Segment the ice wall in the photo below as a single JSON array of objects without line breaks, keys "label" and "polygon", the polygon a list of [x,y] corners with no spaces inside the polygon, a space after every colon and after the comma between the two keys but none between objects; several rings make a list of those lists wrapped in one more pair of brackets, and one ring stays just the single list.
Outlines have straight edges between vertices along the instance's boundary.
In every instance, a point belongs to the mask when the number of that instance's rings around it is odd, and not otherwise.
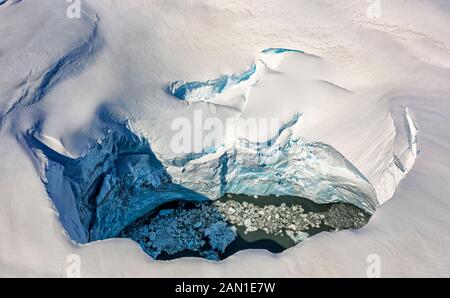
[{"label": "ice wall", "polygon": [[330,146],[318,143],[309,143],[301,139],[293,139],[289,137],[289,125],[285,125],[279,137],[263,145],[253,144],[247,141],[238,146],[224,151],[220,148],[212,153],[204,153],[203,156],[189,155],[182,159],[160,161],[153,152],[146,138],[139,137],[124,127],[107,132],[106,136],[93,145],[84,156],[75,158],[45,141],[38,128],[29,131],[25,137],[30,148],[43,153],[46,160],[45,172],[42,178],[51,197],[60,215],[61,222],[72,239],[78,242],[83,243],[115,237],[127,226],[160,205],[175,200],[197,200],[216,199],[227,193],[254,195],[287,195],[307,197],[318,203],[344,202],[354,204],[370,213],[374,212],[377,205],[376,195],[372,186],[357,169],[340,154]]},{"label": "ice wall", "polygon": [[92,146],[90,150],[83,156],[76,158],[72,158],[59,153],[42,142],[37,131],[30,131],[26,137],[31,148],[42,151],[48,160],[43,178],[48,192],[54,203],[60,215],[61,222],[72,239],[78,242],[83,243],[115,237],[123,228],[160,205],[175,200],[206,200],[204,196],[182,186],[173,183],[170,176],[152,151],[147,141],[125,130],[126,131],[111,131],[102,139]]},{"label": "ice wall", "polygon": [[168,171],[176,182],[214,199],[222,196],[227,193],[254,195],[286,195],[306,197],[317,203],[345,202],[355,205],[372,214],[378,205],[375,190],[368,180],[341,154],[331,146],[316,142],[309,142],[304,139],[292,137],[291,128],[300,122],[301,117],[295,117],[291,124],[283,126],[279,134],[267,141],[260,144],[241,139],[229,148],[220,147],[213,153],[200,156],[192,155],[169,162]]}]

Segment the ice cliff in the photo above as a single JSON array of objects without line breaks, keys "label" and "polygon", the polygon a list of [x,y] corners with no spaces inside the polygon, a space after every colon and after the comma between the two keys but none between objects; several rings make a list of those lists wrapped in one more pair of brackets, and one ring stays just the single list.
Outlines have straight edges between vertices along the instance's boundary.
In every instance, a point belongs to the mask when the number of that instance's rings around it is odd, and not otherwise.
[{"label": "ice cliff", "polygon": [[163,166],[151,150],[148,142],[127,131],[110,131],[106,137],[100,140],[83,157],[73,158],[61,154],[47,146],[45,142],[41,141],[35,131],[30,131],[26,138],[32,148],[40,150],[44,153],[48,161],[46,165],[44,180],[49,194],[52,198],[60,215],[61,221],[71,238],[78,242],[83,243],[115,237],[122,229],[161,204],[174,200],[203,200],[207,198],[182,186],[174,184]]},{"label": "ice cliff", "polygon": [[330,146],[317,143],[308,143],[300,139],[295,140],[288,138],[284,141],[279,140],[269,147],[253,148],[246,146],[238,146],[224,151],[220,149],[213,153],[203,155],[208,161],[201,163],[188,156],[179,160],[165,160],[166,167],[154,154],[147,140],[135,135],[128,130],[109,131],[105,137],[92,146],[86,155],[76,158],[65,155],[46,145],[45,141],[36,130],[30,130],[26,137],[31,148],[43,152],[47,160],[44,180],[49,194],[52,198],[60,214],[61,221],[72,239],[82,243],[114,237],[127,226],[160,205],[174,200],[197,200],[216,199],[227,193],[254,195],[290,195],[307,197],[318,203],[343,202],[354,204],[372,214],[377,206],[375,193],[369,181],[340,154]]}]

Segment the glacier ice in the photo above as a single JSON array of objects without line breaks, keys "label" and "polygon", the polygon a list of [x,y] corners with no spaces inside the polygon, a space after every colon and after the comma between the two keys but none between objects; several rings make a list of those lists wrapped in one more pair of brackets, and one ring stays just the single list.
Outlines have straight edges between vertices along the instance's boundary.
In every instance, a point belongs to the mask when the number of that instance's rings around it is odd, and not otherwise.
[{"label": "glacier ice", "polygon": [[203,82],[199,81],[188,82],[180,81],[176,81],[170,84],[167,88],[168,93],[179,99],[191,102],[208,101],[232,89],[236,89],[243,88],[244,90],[256,83],[261,76],[260,74],[265,68],[273,66],[279,58],[269,57],[272,56],[284,57],[280,54],[299,53],[303,54],[304,52],[300,50],[280,48],[268,48],[260,51],[260,56],[254,64],[247,70],[241,73],[225,74],[216,79],[208,80]]},{"label": "glacier ice", "polygon": [[292,52],[293,53],[304,53],[303,51],[294,49],[280,48],[267,48],[262,51],[262,53],[267,54],[279,54]]},{"label": "glacier ice", "polygon": [[72,239],[78,242],[83,243],[115,237],[125,227],[161,204],[175,200],[204,200],[208,198],[182,186],[172,183],[172,179],[150,148],[149,142],[127,131],[113,131],[93,146],[86,155],[78,158],[72,158],[61,154],[45,145],[36,135],[36,131],[30,131],[27,137],[27,141],[31,147],[42,151],[48,159],[44,180],[49,194],[52,198],[60,215],[61,222]]},{"label": "glacier ice", "polygon": [[344,202],[353,204],[369,213],[373,213],[377,205],[376,196],[373,188],[360,172],[340,154],[330,146],[318,143],[309,143],[301,139],[282,138],[289,131],[285,129],[273,145],[251,147],[247,141],[244,146],[239,146],[223,151],[223,148],[214,153],[206,154],[209,160],[203,163],[195,163],[196,156],[191,156],[175,161],[158,159],[145,138],[139,137],[126,128],[112,130],[83,156],[75,158],[63,154],[49,147],[40,140],[38,128],[29,131],[26,138],[31,148],[42,151],[47,159],[44,181],[48,192],[60,214],[61,221],[71,238],[78,242],[82,243],[114,237],[127,226],[160,205],[175,200],[199,200],[216,199],[227,193],[254,195],[287,195],[307,197],[318,203]]},{"label": "glacier ice", "polygon": [[168,88],[168,92],[179,99],[193,101],[206,101],[212,98],[228,89],[240,84],[241,82],[246,81],[253,75],[254,75],[257,69],[256,64],[253,64],[250,69],[240,74],[223,75],[217,79],[209,80],[205,82],[189,82],[177,81],[171,84]]},{"label": "glacier ice", "polygon": [[[187,153],[172,157],[156,154],[151,148],[150,143],[146,138],[135,133],[128,125],[109,123],[110,130],[81,157],[70,156],[64,149],[51,148],[44,140],[46,136],[40,134],[40,126],[30,130],[25,138],[32,149],[42,151],[46,158],[45,171],[43,176],[48,192],[60,214],[61,221],[72,240],[83,243],[115,237],[125,228],[164,203],[181,200],[201,201],[210,199],[215,200],[229,193],[256,196],[279,195],[305,197],[319,204],[336,203],[346,203],[354,205],[372,215],[379,205],[379,190],[343,155],[332,146],[318,141],[311,141],[296,134],[294,130],[301,125],[303,111],[296,111],[290,119],[280,126],[273,136],[263,141],[236,137],[230,142],[208,146],[199,153]],[[190,82],[176,81],[166,89],[171,95],[191,103],[203,101],[226,106],[231,97],[241,94],[247,101],[250,90],[268,73],[280,73],[279,66],[292,53],[301,59],[310,57],[302,51],[282,48],[269,48],[262,51],[259,57],[249,70],[239,74],[223,75],[219,78],[202,82]],[[94,42],[96,32],[95,27],[91,36],[82,46],[72,51],[47,72],[32,98],[27,98],[25,104],[39,101],[60,78],[66,76],[65,71],[81,56],[90,57],[98,42]],[[405,111],[406,129],[409,141],[408,146],[399,156],[395,156],[395,162],[390,169],[395,186],[414,162],[417,153],[415,124]],[[211,226],[207,233],[213,244],[213,249],[223,251],[226,245],[216,239],[231,239],[222,226]],[[291,238],[300,241],[305,235],[291,234]],[[244,113],[246,105],[236,111]]]},{"label": "glacier ice", "polygon": [[174,164],[168,167],[168,171],[176,182],[205,195],[210,198],[218,198],[227,193],[255,195],[287,195],[307,197],[318,203],[344,202],[353,204],[369,213],[373,213],[378,205],[375,192],[369,181],[347,160],[331,146],[319,143],[310,143],[299,138],[276,143],[272,146],[259,148],[255,150],[247,147],[238,145],[226,150],[220,150],[206,162],[196,163],[194,159],[182,165]]},{"label": "glacier ice", "polygon": [[[254,64],[255,72],[247,79],[215,93],[201,87],[193,89],[193,93],[185,98],[189,102],[203,101],[222,107],[229,107],[236,113],[235,117],[244,121],[263,114],[267,116],[280,113],[286,118],[286,112],[271,106],[278,96],[286,96],[283,89],[293,88],[293,97],[285,100],[289,105],[285,109],[295,108],[295,115],[285,122],[278,131],[274,130],[274,136],[268,140],[239,139],[227,140],[222,144],[207,148],[201,153],[193,153],[175,158],[169,166],[170,174],[181,183],[199,189],[209,197],[216,197],[228,192],[262,195],[273,194],[295,194],[308,197],[319,202],[343,201],[355,204],[369,212],[373,212],[377,205],[383,203],[392,197],[399,183],[413,166],[417,155],[417,131],[416,126],[407,109],[402,112],[402,117],[406,119],[406,127],[399,131],[397,121],[393,121],[391,113],[383,109],[385,117],[378,128],[376,134],[384,134],[377,146],[384,146],[377,156],[380,165],[375,163],[364,169],[354,166],[354,158],[351,162],[332,146],[318,138],[313,141],[303,137],[303,133],[315,137],[322,128],[314,128],[315,123],[323,121],[327,130],[333,130],[332,126],[328,127],[329,113],[333,113],[331,106],[339,105],[337,100],[331,103],[327,91],[322,95],[320,81],[332,90],[333,98],[338,97],[337,92],[343,92],[343,104],[352,92],[329,81],[321,79],[321,59],[300,50],[283,48],[269,48],[261,51]],[[261,168],[266,166],[265,158],[270,160],[269,156],[279,154],[276,149],[270,147],[277,142],[277,138],[285,130],[289,130],[289,136],[279,139],[278,146],[293,155],[287,157],[290,163],[294,163],[294,156],[301,151],[300,147],[314,151],[311,155],[318,156],[318,147],[329,147],[321,151],[340,158],[330,158],[330,160],[344,159],[349,164],[342,167],[355,174],[342,173],[325,180],[332,181],[335,177],[342,178],[341,174],[348,177],[331,187],[334,193],[325,191],[325,186],[316,187],[321,190],[317,192],[309,190],[309,186],[315,178],[323,183],[322,178],[332,174],[323,172],[299,179],[299,186],[288,191],[289,187],[275,185],[267,181],[266,192],[260,185],[253,187],[247,181],[262,179],[268,172],[257,170],[251,166],[244,171],[237,170],[233,167],[240,153],[247,158],[253,155],[254,163],[261,163]],[[210,184],[203,186],[178,173],[192,170],[191,177],[195,177],[195,171],[205,172],[201,176],[210,174],[209,182],[216,178],[216,187]],[[410,141],[402,152],[391,152],[396,143],[395,137],[406,135]],[[304,94],[295,83],[285,83],[292,76],[297,76],[298,83],[307,89]],[[191,84],[178,81],[175,85],[183,90],[188,90]],[[298,129],[289,129],[298,123],[300,116],[304,116],[303,125],[296,125]],[[220,169],[220,173],[208,173],[207,168]],[[278,85],[274,94],[270,92],[271,84]],[[360,198],[348,199],[356,191],[356,197],[367,197],[365,201]],[[299,72],[296,68],[298,62],[306,68]],[[202,83],[196,82],[202,86],[218,81],[213,80]],[[312,171],[297,164],[295,167],[304,171]],[[342,189],[336,195],[337,184],[342,183]],[[244,184],[239,179],[243,174],[247,176]],[[259,147],[248,151],[243,147]],[[309,86],[318,83],[318,90]],[[288,177],[298,177],[286,171]],[[319,162],[310,168],[315,169],[319,167]],[[259,146],[265,142],[266,148]],[[186,168],[182,165],[189,162]],[[311,74],[304,75],[309,70]],[[266,90],[271,94],[266,96]],[[274,166],[269,162],[269,168]],[[241,102],[235,100],[240,97]]]},{"label": "glacier ice", "polygon": [[[84,243],[116,237],[126,228],[163,204],[173,201],[194,201],[215,200],[227,194],[239,194],[255,196],[278,195],[304,197],[320,204],[337,203],[351,204],[370,214],[374,213],[380,202],[380,192],[357,167],[331,145],[298,136],[294,131],[303,123],[303,111],[296,111],[269,139],[262,141],[236,137],[230,142],[205,147],[200,153],[188,153],[170,157],[155,153],[152,149],[149,140],[133,131],[127,124],[106,123],[109,128],[104,137],[96,142],[83,156],[73,157],[59,143],[58,148],[47,143],[48,137],[41,134],[39,125],[28,131],[25,138],[31,149],[41,151],[46,158],[44,174],[42,178],[60,216],[61,221],[71,239],[79,243]],[[237,92],[247,92],[262,76],[261,72],[268,71],[277,65],[286,53],[304,53],[300,51],[277,48],[263,50],[260,59],[247,71],[241,74],[225,75],[217,79],[204,82],[175,82],[169,88],[170,94],[190,102],[203,101],[215,103],[218,97],[232,89],[243,88]],[[414,122],[406,109],[404,116],[406,120],[405,129],[409,144],[396,158],[386,174],[392,174],[394,188],[414,163],[417,152],[417,130]],[[213,223],[204,233],[210,240],[213,251],[206,253],[211,259],[226,247],[236,236],[227,225]],[[296,242],[302,241],[308,235],[291,233],[290,237]],[[175,245],[168,251],[177,251],[182,247],[167,238],[166,246]],[[160,216],[169,216],[173,210],[164,210]],[[45,96],[47,84],[41,84]],[[158,251],[150,253],[158,255]]]},{"label": "glacier ice", "polygon": [[[447,1],[393,1],[381,22],[367,19],[364,14],[366,6],[359,0],[351,0],[343,4],[328,0],[267,2],[253,1],[179,1],[175,6],[163,1],[83,1],[82,19],[70,20],[65,17],[66,1],[37,1],[4,0],[0,7],[1,63],[0,118],[28,89],[31,96],[39,85],[39,79],[62,57],[85,41],[91,28],[87,10],[99,14],[98,37],[106,41],[97,59],[73,76],[62,76],[58,84],[52,84],[42,99],[30,106],[19,105],[2,125],[0,145],[2,156],[1,259],[6,266],[0,266],[3,275],[61,275],[61,264],[68,253],[80,253],[83,258],[83,276],[120,275],[170,276],[187,274],[202,275],[264,275],[256,264],[267,263],[273,275],[325,276],[330,275],[365,275],[364,262],[348,262],[348,257],[362,260],[375,249],[383,259],[383,275],[446,275],[449,269],[441,262],[448,254],[449,232],[447,189],[449,139],[447,130],[449,45]],[[330,144],[353,164],[375,188],[379,204],[394,197],[379,213],[368,229],[353,233],[342,233],[319,238],[275,257],[259,252],[246,252],[223,263],[218,271],[216,264],[199,265],[197,260],[185,260],[171,264],[147,263],[143,254],[136,252],[136,245],[130,241],[115,240],[86,245],[71,245],[61,234],[61,228],[49,204],[45,190],[29,158],[40,154],[22,146],[20,135],[40,120],[43,124],[40,140],[62,155],[74,158],[87,154],[87,144],[98,138],[97,113],[107,101],[127,112],[117,116],[128,118],[149,141],[157,154],[167,154],[167,118],[189,115],[193,106],[220,116],[231,111],[209,103],[190,105],[166,93],[167,83],[182,79],[186,82],[218,78],[223,73],[239,73],[253,64],[256,52],[267,46],[301,48],[320,57],[326,69],[317,76],[299,62],[295,66],[304,77],[330,82],[347,89],[355,100],[344,101],[345,94],[330,90],[328,99],[316,95],[310,103],[302,91],[313,85],[308,80],[298,85],[298,100],[280,96],[274,105],[260,96],[265,90],[253,88],[244,117],[258,117],[269,107],[275,113],[280,105],[288,112],[303,112],[303,130],[298,133],[307,140]],[[388,125],[390,107],[406,106],[416,113],[422,136],[419,146],[422,153],[408,178],[399,187],[398,182],[411,168],[417,152],[405,142],[392,153],[393,126]],[[65,209],[66,218],[77,219],[78,211],[67,202],[64,191],[55,189],[52,199]],[[283,63],[281,71],[270,73],[273,84],[299,76],[287,74],[290,61]],[[321,100],[326,103],[315,111],[294,108],[292,104],[314,104]],[[318,254],[328,266],[316,266]],[[229,88],[209,101],[219,98],[235,88]],[[66,150],[60,149],[48,138],[60,143]],[[260,85],[271,79],[265,75]],[[321,84],[323,88],[333,89],[331,85]],[[76,68],[78,61],[66,67]],[[201,162],[194,157],[189,163]],[[436,230],[443,237],[434,237]],[[358,250],[347,249],[356,245]]]}]

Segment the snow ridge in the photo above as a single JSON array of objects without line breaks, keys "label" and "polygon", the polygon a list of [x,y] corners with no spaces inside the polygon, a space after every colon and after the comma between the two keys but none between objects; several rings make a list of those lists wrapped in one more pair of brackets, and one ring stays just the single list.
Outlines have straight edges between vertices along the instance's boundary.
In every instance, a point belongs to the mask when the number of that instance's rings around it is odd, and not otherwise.
[{"label": "snow ridge", "polygon": [[8,115],[13,111],[19,107],[26,107],[38,102],[54,88],[58,84],[65,79],[71,77],[75,76],[92,63],[96,53],[101,49],[102,43],[100,38],[97,34],[99,18],[96,14],[89,11],[88,15],[93,27],[87,39],[75,48],[64,55],[60,58],[44,72],[38,78],[34,79],[31,70],[28,75],[19,85],[16,93],[17,97],[11,101],[11,104],[0,115],[0,130],[3,125]]}]

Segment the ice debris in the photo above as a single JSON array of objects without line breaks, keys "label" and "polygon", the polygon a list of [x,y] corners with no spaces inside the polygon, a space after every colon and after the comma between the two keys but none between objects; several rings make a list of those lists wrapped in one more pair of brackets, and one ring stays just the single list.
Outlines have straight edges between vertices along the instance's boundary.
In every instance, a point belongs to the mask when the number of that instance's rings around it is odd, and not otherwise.
[{"label": "ice debris", "polygon": [[187,250],[197,252],[206,258],[215,260],[219,258],[219,253],[223,253],[228,245],[237,238],[236,229],[227,223],[226,219],[217,209],[206,203],[195,203],[194,206],[187,207],[186,203],[182,202],[177,208],[161,210],[156,216],[139,220],[128,227],[118,236],[123,237],[128,237],[140,243],[144,250],[154,258],[156,258],[163,253],[170,255],[182,252]]},{"label": "ice debris", "polygon": [[162,254],[173,255],[189,251],[194,252],[199,256],[212,260],[220,260],[222,255],[230,244],[238,237],[238,227],[245,227],[244,233],[261,231],[267,234],[268,238],[272,236],[280,237],[284,236],[291,238],[294,244],[306,240],[310,235],[309,231],[313,228],[315,234],[320,230],[358,229],[367,223],[369,216],[357,207],[347,204],[332,204],[326,211],[318,212],[306,212],[301,205],[294,205],[288,206],[284,203],[278,206],[272,205],[258,206],[249,202],[239,202],[231,199],[224,201],[186,202],[182,201],[174,208],[164,208],[152,215],[140,219],[122,231],[119,237],[130,238],[138,242],[146,252],[154,258],[159,258]]}]

